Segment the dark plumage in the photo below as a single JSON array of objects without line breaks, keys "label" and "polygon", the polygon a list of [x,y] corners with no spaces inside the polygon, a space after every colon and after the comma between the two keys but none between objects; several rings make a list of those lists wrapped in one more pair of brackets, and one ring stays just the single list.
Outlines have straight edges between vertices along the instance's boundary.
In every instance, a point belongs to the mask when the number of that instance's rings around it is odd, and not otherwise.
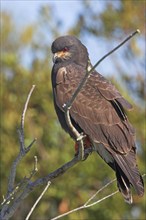
[{"label": "dark plumage", "polygon": [[[124,109],[129,110],[132,108],[131,104],[126,100],[123,97],[116,88],[112,84],[96,71],[94,70],[76,98],[70,110],[70,114],[72,122],[75,127],[79,132],[83,132],[88,138],[88,143],[90,143],[107,164],[115,171],[117,179],[118,188],[128,203],[132,203],[132,197],[130,187],[132,185],[140,197],[144,194],[144,188],[143,181],[138,169],[136,161],[135,132],[132,126],[129,122]],[[68,127],[64,115],[63,104],[68,102],[86,72],[87,67],[91,69],[91,66],[86,47],[74,36],[64,36],[56,39],[52,45],[52,52],[54,55],[54,65],[52,71],[52,83],[54,99],[54,103],[57,115],[63,129],[70,134],[71,137],[76,139]]]}]

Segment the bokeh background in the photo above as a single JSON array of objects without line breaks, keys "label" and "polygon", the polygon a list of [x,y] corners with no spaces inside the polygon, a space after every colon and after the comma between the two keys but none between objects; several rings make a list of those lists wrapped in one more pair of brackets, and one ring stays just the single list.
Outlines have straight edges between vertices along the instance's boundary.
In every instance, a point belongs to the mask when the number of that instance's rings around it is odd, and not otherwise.
[{"label": "bokeh background", "polygon": [[[145,100],[146,96],[145,91],[145,21],[145,0],[122,0],[70,1],[13,1],[1,0],[1,77],[0,81],[1,95],[1,165],[1,198],[6,193],[8,177],[11,165],[19,150],[19,142],[17,133],[17,129],[20,125],[20,120],[23,107],[28,93],[34,83],[36,86],[30,101],[25,121],[25,140],[26,146],[36,137],[37,141],[29,153],[22,161],[19,166],[17,171],[16,184],[25,176],[29,176],[34,164],[34,155],[38,156],[38,171],[34,179],[44,176],[51,172],[71,159],[74,155],[74,143],[70,138],[61,128],[58,122],[54,109],[52,97],[52,91],[50,78],[52,65],[52,57],[50,49],[52,41],[57,37],[61,35],[71,34],[76,36],[87,46],[93,65],[103,55],[123,40],[125,37],[138,28],[141,30],[141,34],[136,36],[117,51],[105,60],[97,67],[97,71],[102,74],[114,83],[124,96],[132,103],[134,108],[132,112],[127,113],[130,120],[136,129],[137,137],[137,158],[141,174],[145,173],[145,157],[146,153],[145,142]],[[62,176],[54,180],[33,213],[31,219],[40,220],[50,219],[50,218],[82,205],[94,192],[110,180],[114,178],[114,173],[96,154],[92,154],[86,161],[80,163],[71,169]],[[62,219],[76,220],[95,219],[104,220],[142,220],[146,219],[146,202],[144,198],[140,198],[133,194],[134,200],[133,206],[126,204],[120,194],[116,194],[114,197],[110,198],[95,206],[72,214]],[[23,220],[38,197],[43,190],[43,186],[36,190],[25,200],[12,218],[16,220]],[[116,190],[116,182],[103,192],[102,192],[99,198],[104,196]]]}]

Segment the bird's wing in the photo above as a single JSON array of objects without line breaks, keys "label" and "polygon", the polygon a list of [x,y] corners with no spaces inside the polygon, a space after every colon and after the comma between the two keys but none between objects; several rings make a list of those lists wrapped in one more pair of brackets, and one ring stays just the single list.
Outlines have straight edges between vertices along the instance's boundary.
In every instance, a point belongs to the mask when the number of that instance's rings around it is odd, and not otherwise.
[{"label": "bird's wing", "polygon": [[[130,109],[131,107],[130,103],[124,99],[114,86],[98,73],[94,72],[90,77],[76,98],[70,110],[70,114],[72,118],[94,142],[101,143],[110,150],[118,152],[116,153],[127,154],[134,145],[134,132],[133,128],[130,124],[124,111],[124,108]],[[82,68],[75,65],[71,65],[59,69],[56,79],[55,98],[57,106],[63,111],[63,104],[67,103],[70,99],[73,93],[78,86],[85,73],[85,72]]]}]

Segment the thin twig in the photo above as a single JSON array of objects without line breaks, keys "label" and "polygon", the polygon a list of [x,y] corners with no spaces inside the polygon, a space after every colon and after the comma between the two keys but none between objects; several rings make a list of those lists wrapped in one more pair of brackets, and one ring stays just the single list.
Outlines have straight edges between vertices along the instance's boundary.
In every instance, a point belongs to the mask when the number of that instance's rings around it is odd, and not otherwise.
[{"label": "thin twig", "polygon": [[34,156],[35,161],[34,164],[34,171],[37,172],[38,170],[37,163],[38,161],[37,156]]},{"label": "thin twig", "polygon": [[[67,212],[62,214],[50,219],[51,220],[56,220],[68,215],[73,213],[82,209],[88,208],[97,204],[103,201],[108,198],[112,197],[113,196],[119,192],[119,190],[115,191],[108,195],[102,198],[97,200],[97,201],[90,203],[97,195],[110,185],[117,180],[115,179],[112,180],[105,185],[94,194],[81,206]],[[146,175],[146,174],[143,174],[142,177],[145,177]]]},{"label": "thin twig", "polygon": [[[75,156],[73,159],[63,165],[59,168],[52,172],[46,176],[42,178],[38,179],[31,183],[31,187],[36,187],[40,185],[45,184],[49,181],[50,181],[63,174],[69,169],[75,165],[80,161],[78,157],[79,156]],[[85,154],[90,154],[88,153],[92,152],[92,148],[88,148],[86,149],[85,150]]]},{"label": "thin twig", "polygon": [[85,204],[79,207],[69,211],[65,213],[51,219],[49,220],[56,220],[68,215],[80,210],[87,208],[101,202],[106,199],[110,197],[111,197],[119,192],[118,190],[106,196],[101,199],[100,199],[93,203],[89,205],[85,205]]},{"label": "thin twig", "polygon": [[118,193],[120,191],[118,190],[117,190],[112,193],[94,202],[90,204],[85,206],[87,208],[88,208],[97,204],[98,203],[99,203],[104,200]]},{"label": "thin twig", "polygon": [[34,175],[35,175],[38,170],[37,165],[37,159],[38,161],[37,156],[34,156],[34,167],[32,171],[31,172],[29,177],[27,177],[27,181],[28,183],[30,179],[31,180]]},{"label": "thin twig", "polygon": [[[8,183],[8,188],[7,197],[9,197],[9,194],[13,191],[15,179],[16,173],[16,169],[18,164],[28,151],[27,147],[25,152],[24,139],[24,121],[27,108],[28,104],[29,101],[32,93],[35,87],[35,85],[33,85],[29,93],[23,110],[21,120],[21,128],[22,129],[18,130],[20,145],[20,148],[19,153],[15,160],[13,161],[10,172]],[[37,139],[34,139],[29,147],[29,149],[36,140]]]},{"label": "thin twig", "polygon": [[[69,169],[79,162],[78,156],[75,156],[72,160],[68,162],[56,170],[46,176],[36,180],[34,182],[30,182],[28,178],[27,177],[27,182],[26,182],[22,185],[25,186],[23,190],[18,194],[20,195],[15,195],[15,197],[11,206],[6,206],[2,208],[2,214],[3,218],[1,219],[8,219],[13,216],[13,215],[18,207],[20,206],[21,201],[22,201],[34,190],[39,186],[45,184],[49,181],[51,181],[56,178],[63,174]],[[85,153],[88,154],[90,153],[92,149],[90,148],[86,149],[85,148]]]},{"label": "thin twig", "polygon": [[101,188],[94,194],[92,194],[94,195],[90,197],[85,204],[86,205],[87,205],[91,202],[89,201],[92,201],[97,195],[98,194],[110,185],[117,180],[115,179],[112,180],[105,185]]},{"label": "thin twig", "polygon": [[47,190],[51,183],[49,180],[46,186],[39,197],[38,198],[32,207],[30,211],[25,219],[26,220],[28,220],[30,217],[32,213],[41,199]]},{"label": "thin twig", "polygon": [[26,153],[30,150],[32,146],[37,140],[37,138],[34,138],[28,147],[25,148],[25,153]]},{"label": "thin twig", "polygon": [[24,124],[26,112],[30,98],[33,91],[35,87],[35,85],[33,85],[27,97],[27,100],[26,100],[22,115],[21,120],[21,133],[24,141]]},{"label": "thin twig", "polygon": [[81,206],[67,212],[57,216],[49,220],[56,220],[68,215],[73,213],[74,212],[79,211],[79,210],[87,208],[93,206],[98,203],[99,203],[108,198],[114,195],[119,192],[118,190],[98,200],[92,203],[87,205],[88,201],[90,201],[96,196],[97,196],[98,193],[102,191],[115,181],[115,180],[110,181],[108,184],[107,184],[104,186],[99,190],[90,198],[89,199],[86,203]]}]

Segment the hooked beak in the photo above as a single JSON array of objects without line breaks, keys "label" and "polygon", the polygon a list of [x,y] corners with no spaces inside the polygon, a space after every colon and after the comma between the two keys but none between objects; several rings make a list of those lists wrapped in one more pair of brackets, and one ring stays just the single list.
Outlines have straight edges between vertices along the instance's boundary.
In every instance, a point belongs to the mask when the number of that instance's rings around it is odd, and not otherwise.
[{"label": "hooked beak", "polygon": [[53,54],[53,63],[55,63],[58,58],[63,58],[64,56],[64,52],[62,51],[60,51]]},{"label": "hooked beak", "polygon": [[52,60],[54,64],[55,63],[58,56],[57,57],[57,53],[53,54]]},{"label": "hooked beak", "polygon": [[56,60],[58,62],[60,60],[67,60],[71,57],[71,53],[67,51],[68,52],[64,51],[59,51],[53,54],[53,63],[56,63]]}]

